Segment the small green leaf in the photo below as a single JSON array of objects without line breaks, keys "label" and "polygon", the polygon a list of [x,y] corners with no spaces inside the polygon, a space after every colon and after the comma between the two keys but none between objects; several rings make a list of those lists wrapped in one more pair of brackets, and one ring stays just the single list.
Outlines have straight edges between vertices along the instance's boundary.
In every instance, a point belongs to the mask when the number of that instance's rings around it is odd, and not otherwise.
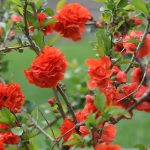
[{"label": "small green leaf", "polygon": [[28,139],[32,138],[37,135],[37,130],[33,128],[34,129],[27,129],[27,131],[25,132],[23,132],[22,137],[24,140],[28,140]]},{"label": "small green leaf", "polygon": [[33,23],[34,21],[35,23],[36,18],[34,16],[31,12],[27,11],[26,14],[27,12],[27,19],[28,21]]},{"label": "small green leaf", "polygon": [[95,101],[94,102],[96,107],[101,111],[103,111],[103,110],[105,107],[105,102],[106,96],[105,98],[104,94],[100,93],[102,94],[97,95]]},{"label": "small green leaf", "polygon": [[93,0],[96,2],[106,2],[108,0]]},{"label": "small green leaf", "polygon": [[21,6],[21,4],[20,0],[11,0],[13,3],[18,5]]},{"label": "small green leaf", "polygon": [[34,36],[33,34],[32,38],[35,42],[38,47],[42,49],[45,45],[44,38],[44,33],[42,31],[38,30],[37,29],[34,33]]},{"label": "small green leaf", "polygon": [[10,124],[14,124],[16,121],[16,119],[14,115],[5,107],[3,107],[0,111],[0,123]]},{"label": "small green leaf", "polygon": [[53,18],[48,18],[50,19],[45,19],[45,22],[44,20],[43,25],[44,27],[48,25],[54,24],[58,21],[57,20]]},{"label": "small green leaf", "polygon": [[47,41],[47,45],[52,46],[61,36],[62,35],[57,35],[51,38]]},{"label": "small green leaf", "polygon": [[50,16],[54,16],[54,11],[50,8],[45,8],[44,13],[45,13]]},{"label": "small green leaf", "polygon": [[111,42],[108,35],[106,34],[105,30],[101,29],[100,28],[96,34],[98,46],[98,51],[100,56],[103,56],[107,50],[109,53],[111,46]]},{"label": "small green leaf", "polygon": [[94,127],[96,127],[96,121],[95,114],[91,113],[91,115],[90,113],[86,119],[86,123],[85,123],[87,128],[91,129],[89,128]]},{"label": "small green leaf", "polygon": [[66,4],[66,0],[59,0],[56,6],[56,9],[59,10]]},{"label": "small green leaf", "polygon": [[23,132],[23,129],[20,127],[15,127],[10,130],[15,134],[19,136],[21,136]]},{"label": "small green leaf", "polygon": [[139,43],[140,41],[140,40],[136,38],[132,38],[132,39],[125,41],[125,43]]},{"label": "small green leaf", "polygon": [[105,108],[103,115],[102,113],[103,116],[106,120],[110,118],[110,117],[114,117],[119,115],[123,115],[128,118],[131,118],[130,114],[128,113],[130,112],[128,112],[124,109],[117,106],[108,106],[107,108],[106,106],[106,110]]},{"label": "small green leaf", "polygon": [[83,141],[84,142],[82,137],[78,134],[75,133],[71,135],[67,142],[65,142],[65,145],[72,146],[72,145],[79,146],[83,145]]},{"label": "small green leaf", "polygon": [[24,107],[28,113],[31,113],[34,109],[35,111],[35,107],[36,107],[34,103],[28,100],[26,100],[24,106]]},{"label": "small green leaf", "polygon": [[137,144],[136,146],[135,144],[135,148],[138,148],[140,150],[148,150],[148,149],[145,145],[141,144]]},{"label": "small green leaf", "polygon": [[145,1],[139,0],[132,0],[132,4],[136,7],[135,8],[143,13],[147,16],[149,16],[149,12],[144,2]]},{"label": "small green leaf", "polygon": [[104,21],[105,22],[108,24],[109,23],[110,23],[112,15],[110,11],[104,11],[102,14]]},{"label": "small green leaf", "polygon": [[130,4],[128,5],[126,5],[123,9],[127,11],[131,11],[135,10],[135,6]]},{"label": "small green leaf", "polygon": [[121,6],[121,8],[126,6],[128,4],[128,0],[119,0],[117,3],[117,7],[120,8]]}]

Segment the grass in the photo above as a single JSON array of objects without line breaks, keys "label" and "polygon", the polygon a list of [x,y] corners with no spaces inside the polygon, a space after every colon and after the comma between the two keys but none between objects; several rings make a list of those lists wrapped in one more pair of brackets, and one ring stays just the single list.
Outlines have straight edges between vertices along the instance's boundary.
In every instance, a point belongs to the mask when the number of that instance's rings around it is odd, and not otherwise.
[{"label": "grass", "polygon": [[[28,83],[24,76],[23,71],[26,68],[28,68],[32,61],[32,60],[35,56],[35,54],[31,51],[27,49],[22,53],[14,52],[8,53],[5,57],[5,59],[10,61],[9,62],[8,72],[4,74],[4,78],[18,83],[21,84],[22,88],[23,91],[26,96],[26,100],[27,99],[31,100],[38,104],[48,103],[47,102],[48,98],[52,97],[51,96],[50,89],[42,89],[29,84]],[[124,120],[123,120],[118,124],[117,125],[117,136],[115,142],[115,143],[119,144],[124,147],[134,147],[134,145],[141,143],[147,145],[145,146],[150,146],[150,117],[148,113],[141,112],[135,111],[134,114],[133,119],[128,121]],[[90,43],[88,41],[92,40],[91,36],[88,37],[84,37],[86,38],[82,41],[77,43],[72,42],[68,40],[62,40],[58,41],[55,45],[62,50],[65,54],[68,60],[69,61],[70,61],[75,58],[76,59],[81,63],[79,64],[84,64],[86,58],[93,57],[94,53],[91,49]],[[39,149],[44,148],[39,146]]]}]

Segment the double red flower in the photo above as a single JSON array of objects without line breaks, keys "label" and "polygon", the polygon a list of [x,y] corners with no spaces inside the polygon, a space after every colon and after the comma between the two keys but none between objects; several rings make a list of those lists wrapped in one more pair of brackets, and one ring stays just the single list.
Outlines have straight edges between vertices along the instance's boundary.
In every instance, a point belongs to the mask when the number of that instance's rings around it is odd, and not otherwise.
[{"label": "double red flower", "polygon": [[29,83],[34,84],[40,87],[45,88],[49,88],[56,87],[59,81],[64,79],[64,74],[66,70],[67,66],[67,62],[65,56],[61,53],[59,49],[52,47],[46,46],[41,52],[39,56],[38,56],[34,59],[32,64],[31,65],[31,69],[26,69],[24,72],[26,76],[27,80],[28,78]]},{"label": "double red flower", "polygon": [[55,26],[55,30],[62,35],[67,38],[69,38],[75,41],[76,41],[80,40],[82,35],[81,35],[84,30],[85,23],[89,20],[91,19],[91,15],[87,9],[81,5],[77,3],[73,3],[75,4],[66,4],[62,9],[58,11],[58,15],[57,13],[56,18],[58,21]]}]

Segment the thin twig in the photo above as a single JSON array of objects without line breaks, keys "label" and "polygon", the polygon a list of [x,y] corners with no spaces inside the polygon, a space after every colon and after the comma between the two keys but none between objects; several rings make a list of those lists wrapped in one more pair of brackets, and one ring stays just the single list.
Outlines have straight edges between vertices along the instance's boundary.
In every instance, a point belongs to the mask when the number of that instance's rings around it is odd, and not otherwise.
[{"label": "thin twig", "polygon": [[[56,138],[53,130],[49,123],[49,122],[46,118],[42,111],[39,109],[39,111],[42,116],[46,122],[48,126],[49,126],[55,140],[56,140]],[[57,145],[59,149],[60,150],[61,150],[58,142]]]},{"label": "thin twig", "polygon": [[[149,101],[150,99],[150,90],[146,90],[148,91],[144,93],[142,97],[138,100],[135,102],[137,103],[135,103],[128,108],[127,110],[128,112],[132,112],[135,108],[148,99]],[[125,117],[126,116],[122,115],[120,116],[116,119],[111,122],[111,123],[115,124],[119,122],[119,121]]]},{"label": "thin twig", "polygon": [[63,98],[68,108],[68,109],[72,116],[75,124],[79,123],[78,122],[73,109],[69,102],[67,97],[59,85],[58,84],[57,89]]},{"label": "thin twig", "polygon": [[61,115],[62,115],[63,119],[67,118],[66,117],[66,116],[61,103],[59,99],[57,89],[55,88],[53,88],[53,90],[55,98],[57,104]]},{"label": "thin twig", "polygon": [[27,47],[31,47],[31,45],[24,45],[26,46],[22,46],[10,47],[4,47],[0,48],[0,52],[9,52],[13,50],[22,50],[22,49]]},{"label": "thin twig", "polygon": [[132,66],[134,62],[135,58],[136,58],[139,51],[142,46],[143,43],[145,39],[147,34],[148,34],[148,32],[150,25],[148,20],[148,23],[145,30],[141,40],[136,49],[134,52],[134,54],[131,59],[131,61],[128,67],[126,68],[125,73],[129,73],[128,72]]},{"label": "thin twig", "polygon": [[145,79],[147,72],[146,70],[145,72],[140,83],[136,89],[132,92],[126,96],[116,101],[119,102],[120,102],[128,98],[137,92],[138,92]]},{"label": "thin twig", "polygon": [[36,128],[44,135],[51,141],[54,142],[56,140],[54,139],[41,128],[36,121],[31,115],[32,114],[28,114],[28,116],[31,120],[35,127]]},{"label": "thin twig", "polygon": [[25,25],[24,29],[24,33],[26,36],[28,40],[31,45],[32,49],[34,50],[37,55],[39,55],[40,52],[39,49],[35,44],[31,38],[29,32],[27,18],[27,8],[28,4],[27,0],[25,0],[25,2],[23,12],[24,23]]},{"label": "thin twig", "polygon": [[4,42],[3,40],[2,46],[4,46],[4,48],[9,37],[9,35],[11,31],[14,27],[14,23],[12,23],[11,27],[9,29],[6,33],[5,37],[4,38]]}]

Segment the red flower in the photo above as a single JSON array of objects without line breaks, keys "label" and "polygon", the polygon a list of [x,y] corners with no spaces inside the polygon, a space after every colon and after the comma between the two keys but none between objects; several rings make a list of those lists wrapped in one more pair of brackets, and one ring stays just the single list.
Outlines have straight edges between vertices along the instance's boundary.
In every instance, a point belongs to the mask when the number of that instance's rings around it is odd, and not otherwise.
[{"label": "red flower", "polygon": [[9,131],[10,132],[2,132],[0,133],[0,137],[4,138],[3,139],[3,143],[6,144],[11,144],[15,145],[19,144],[20,139],[18,135],[16,135]]},{"label": "red flower", "polygon": [[142,19],[141,19],[137,17],[134,16],[130,19],[132,19],[135,25],[141,25],[143,23]]},{"label": "red flower", "polygon": [[[38,13],[37,16],[39,23],[40,28],[41,30],[44,34],[45,35],[49,35],[51,32],[52,34],[52,32],[54,28],[54,24],[49,24],[45,26],[44,25],[44,20],[45,22],[48,17],[45,13],[41,12],[42,13]],[[34,23],[30,22],[28,23],[30,27],[29,28],[30,31],[33,32],[34,32],[34,27],[32,27],[32,24]]]},{"label": "red flower", "polygon": [[143,74],[141,68],[138,68],[134,67],[133,70],[133,72],[131,74],[132,79],[131,77],[132,82],[140,83],[139,82],[141,81]]},{"label": "red flower", "polygon": [[104,130],[102,132],[101,141],[106,142],[104,143],[109,143],[113,142],[114,139],[116,135],[116,127],[112,124],[110,124],[106,123],[104,127]]},{"label": "red flower", "polygon": [[81,5],[77,3],[73,3],[75,4],[68,4],[63,7],[58,13],[56,17],[56,18],[58,21],[58,23],[56,23],[55,30],[61,34],[65,37],[67,38],[71,38],[72,40],[76,41],[81,39],[81,34],[84,30],[84,26],[87,21],[91,19],[91,15],[87,9]]},{"label": "red flower", "polygon": [[[65,134],[67,131],[74,127],[74,123],[70,120],[67,118],[65,120],[64,118],[63,124],[62,124],[60,129],[61,131],[61,135]],[[74,128],[73,130],[69,132],[69,133],[64,136],[64,140],[67,141],[72,134],[76,132]]]},{"label": "red flower", "polygon": [[109,77],[110,77],[110,76],[112,73],[113,72],[109,69],[111,65],[111,63],[110,59],[105,56],[104,56],[99,59],[88,59],[86,62],[89,67],[89,68],[88,72],[90,76],[92,81],[96,84],[99,82],[100,82]]},{"label": "red flower", "polygon": [[20,88],[20,85],[13,83],[8,84],[10,85],[2,84],[1,82],[0,87],[0,110],[3,107],[7,107],[10,111],[17,112],[17,113],[20,112],[22,106],[24,102],[25,97],[24,96]]},{"label": "red flower", "polygon": [[1,138],[0,139],[0,150],[5,150],[4,144]]},{"label": "red flower", "polygon": [[103,144],[99,144],[95,146],[94,150],[121,150],[121,147],[119,145],[111,144],[107,145]]},{"label": "red flower", "polygon": [[76,25],[68,25],[66,28],[63,23],[59,22],[57,22],[55,26],[55,30],[58,32],[63,35],[63,37],[72,39],[72,40],[76,41],[81,40],[81,34],[80,27]]},{"label": "red flower", "polygon": [[97,110],[96,105],[95,107],[94,101],[92,97],[93,96],[87,95],[86,98],[86,102],[84,107],[82,111],[82,116],[84,116],[85,120],[89,114],[92,113],[96,112]]},{"label": "red flower", "polygon": [[127,77],[125,73],[126,72],[120,71],[119,71],[116,76],[116,78],[119,83],[123,83],[127,81]]},{"label": "red flower", "polygon": [[[137,44],[135,43],[126,42],[134,38],[140,40],[141,40],[143,33],[140,31],[132,31],[130,34],[125,36],[123,45],[126,50],[127,53],[134,53],[135,49],[136,51]],[[150,54],[150,44],[149,46],[150,40],[150,36],[149,33],[146,37],[142,46],[139,50],[137,57],[140,57],[141,58],[146,56]]]},{"label": "red flower", "polygon": [[16,22],[18,22],[22,20],[22,17],[18,15],[13,14],[12,16],[11,14],[11,21],[15,23]]},{"label": "red flower", "polygon": [[60,51],[59,49],[52,47],[46,46],[42,51],[39,56],[38,56],[34,59],[32,64],[31,65],[31,69],[28,69],[24,70],[25,75],[29,82],[29,83],[34,84],[42,88],[51,88],[56,87],[59,81],[62,80],[63,80],[65,71],[66,71],[67,65],[67,63],[65,57]]},{"label": "red flower", "polygon": [[[145,111],[146,112],[150,112],[150,103],[146,101],[142,103],[135,108],[138,110]],[[148,89],[147,87],[142,85],[136,94],[136,100],[138,101]]]},{"label": "red flower", "polygon": [[37,14],[40,25],[40,29],[41,28],[43,33],[46,35],[50,34],[53,30],[54,29],[54,25],[52,24],[47,25],[43,27],[43,23],[47,17],[47,15],[46,14],[41,12],[40,14],[39,12],[38,16]]},{"label": "red flower", "polygon": [[2,27],[0,27],[0,38],[2,35],[2,31],[3,33]]},{"label": "red flower", "polygon": [[[0,146],[2,142],[2,144],[4,148],[4,144],[18,144],[20,140],[20,139],[18,135],[16,135],[10,131],[10,129],[11,127],[9,125],[5,124],[0,124],[0,130],[7,130],[4,132],[0,132]],[[7,131],[8,129],[9,131]]]}]

